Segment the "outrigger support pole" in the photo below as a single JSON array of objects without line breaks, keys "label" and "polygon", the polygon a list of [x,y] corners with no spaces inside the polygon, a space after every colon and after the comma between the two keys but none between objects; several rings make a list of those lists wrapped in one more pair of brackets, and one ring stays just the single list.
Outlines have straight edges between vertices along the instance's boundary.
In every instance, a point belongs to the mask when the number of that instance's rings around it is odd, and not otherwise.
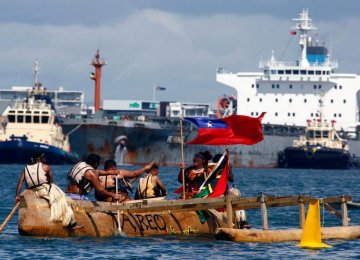
[{"label": "outrigger support pole", "polygon": [[186,197],[185,192],[185,170],[183,166],[184,166],[184,148],[183,133],[182,116],[182,111],[183,113],[182,106],[181,105],[180,112],[180,130],[181,154],[181,159],[182,165],[181,169],[182,173],[182,177],[183,195],[183,196],[184,201]]},{"label": "outrigger support pole", "polygon": [[266,196],[261,192],[259,195],[260,202],[261,208],[262,218],[262,222],[263,230],[268,230],[268,220],[267,209],[265,199]]}]

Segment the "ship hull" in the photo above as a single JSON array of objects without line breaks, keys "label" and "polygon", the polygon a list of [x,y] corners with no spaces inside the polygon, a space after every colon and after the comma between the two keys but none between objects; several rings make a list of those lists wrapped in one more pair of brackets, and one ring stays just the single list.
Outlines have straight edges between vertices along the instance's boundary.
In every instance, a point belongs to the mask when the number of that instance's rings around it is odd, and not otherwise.
[{"label": "ship hull", "polygon": [[[80,158],[84,158],[91,153],[96,153],[100,155],[103,161],[110,159],[114,159],[116,148],[115,139],[120,136],[126,136],[127,140],[125,160],[120,164],[143,164],[153,159],[157,161],[160,165],[178,165],[181,161],[181,154],[179,132],[179,128],[174,127],[168,128],[143,128],[109,123],[104,120],[100,123],[88,124],[84,122],[77,130],[80,122],[67,122],[62,124],[65,133],[70,133],[69,138],[71,146],[71,150],[78,154]],[[287,147],[292,146],[294,138],[302,134],[304,129],[300,127],[276,127],[269,125],[264,125],[264,140],[257,144],[249,146],[245,145],[223,146],[185,145],[184,148],[185,162],[188,163],[192,162],[193,156],[196,152],[208,150],[213,154],[223,153],[224,149],[229,148],[231,155],[231,162],[234,167],[256,167],[265,168],[278,167],[278,153],[282,151]],[[356,155],[360,155],[360,150],[359,141],[355,140],[348,140],[351,153]],[[186,129],[184,133],[186,141],[190,140],[195,137],[197,133],[196,129]]]},{"label": "ship hull", "polygon": [[53,146],[39,143],[35,142],[31,142],[22,140],[12,140],[0,142],[0,164],[27,164],[31,163],[31,157],[35,152],[40,152],[44,153],[46,160],[47,164],[55,165],[72,164],[77,162],[78,160],[77,156]]},{"label": "ship hull", "polygon": [[288,168],[299,168],[326,169],[348,169],[350,166],[350,154],[348,151],[340,149],[336,149],[321,147],[315,147],[289,147],[284,150],[285,162],[284,166]]},{"label": "ship hull", "polygon": [[[154,129],[122,126],[118,125],[101,124],[86,124],[73,131],[80,124],[62,124],[65,133],[72,132],[69,136],[72,151],[76,152],[82,159],[91,153],[96,153],[100,155],[103,161],[110,159],[114,159],[116,148],[115,139],[120,136],[126,136],[127,140],[125,161],[120,164],[143,164],[153,159],[157,161],[160,165],[178,165],[181,161],[181,148],[178,128],[158,129]],[[185,162],[188,163],[192,162],[193,157],[196,152],[209,150],[213,155],[219,153],[223,153],[227,147],[231,153],[231,162],[234,167],[264,167],[268,168],[277,166],[277,153],[286,147],[291,145],[293,141],[294,136],[287,136],[265,135],[263,141],[255,145],[214,146],[194,145],[184,145]],[[197,133],[196,129],[188,129],[184,131],[185,135],[185,141],[191,140]]]}]

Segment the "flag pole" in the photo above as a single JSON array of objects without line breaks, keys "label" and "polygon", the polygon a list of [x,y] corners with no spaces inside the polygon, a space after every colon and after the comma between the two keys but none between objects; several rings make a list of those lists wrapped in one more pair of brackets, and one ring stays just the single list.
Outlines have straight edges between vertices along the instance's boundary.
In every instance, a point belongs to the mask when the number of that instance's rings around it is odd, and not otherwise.
[{"label": "flag pole", "polygon": [[185,194],[185,177],[184,160],[184,148],[183,133],[182,118],[182,114],[183,110],[181,105],[180,112],[180,133],[181,151],[181,159],[182,165],[181,169],[182,173],[182,177],[183,195],[183,196],[184,201],[186,197]]},{"label": "flag pole", "polygon": [[155,93],[156,89],[155,84],[153,84],[153,102],[155,102]]}]

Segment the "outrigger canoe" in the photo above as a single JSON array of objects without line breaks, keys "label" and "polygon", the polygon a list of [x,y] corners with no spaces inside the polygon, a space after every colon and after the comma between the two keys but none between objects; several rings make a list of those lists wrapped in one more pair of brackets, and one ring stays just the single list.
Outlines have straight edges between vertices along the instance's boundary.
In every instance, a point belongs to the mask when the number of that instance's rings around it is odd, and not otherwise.
[{"label": "outrigger canoe", "polygon": [[[77,223],[85,228],[70,230],[62,226],[61,223],[52,223],[49,221],[50,217],[50,208],[48,203],[45,199],[35,197],[32,190],[26,190],[21,196],[18,225],[19,233],[23,235],[45,237],[61,237],[78,236],[105,237],[117,235],[119,231],[117,217],[116,203],[112,203],[91,201],[74,201],[72,206]],[[200,222],[200,218],[195,211],[178,210],[177,212],[173,212],[169,209],[165,211],[162,206],[156,211],[156,204],[164,205],[164,203],[168,205],[183,203],[186,201],[149,201],[142,200],[119,204],[120,208],[123,206],[131,210],[120,211],[120,223],[122,232],[129,236],[133,236],[137,237],[144,236],[167,235],[180,235],[215,234],[216,229],[225,225],[223,222],[210,213],[204,224]],[[146,207],[152,208],[147,212]]]},{"label": "outrigger canoe", "polygon": [[[119,227],[117,217],[119,211],[121,231],[129,236],[138,237],[142,236],[173,235],[181,236],[190,235],[214,235],[218,239],[222,239],[241,242],[278,242],[299,241],[303,230],[299,228],[295,228],[283,230],[269,229],[267,222],[267,208],[278,207],[299,206],[300,226],[305,222],[305,216],[304,205],[314,199],[310,196],[298,196],[282,197],[266,196],[262,194],[258,197],[233,197],[229,195],[216,198],[207,198],[184,200],[141,200],[118,204],[113,203],[84,201],[74,201],[72,207],[78,224],[85,227],[82,229],[70,230],[57,223],[50,222],[50,208],[48,202],[44,199],[35,197],[31,190],[25,190],[21,196],[18,226],[20,235],[47,237],[59,237],[80,236],[105,237],[119,234]],[[342,219],[343,226],[321,228],[321,235],[323,239],[355,239],[360,237],[360,226],[349,226],[349,220],[345,203],[352,200],[351,196],[338,196],[334,197],[322,198],[322,203],[341,203],[342,212],[340,213],[328,207],[324,209],[330,209],[330,213]],[[233,210],[248,209],[258,209],[261,208],[263,229],[252,229],[248,230],[234,228]],[[205,222],[201,222],[197,211],[206,211],[208,216]],[[225,213],[220,213],[214,209],[225,209]]]},{"label": "outrigger canoe", "polygon": [[[250,229],[251,230],[228,228],[219,228],[216,233],[215,237],[220,240],[225,240],[237,242],[252,243],[252,242],[259,243],[276,243],[285,242],[300,241],[303,230],[301,229],[272,230]],[[334,239],[349,240],[356,239],[360,237],[360,226],[349,226],[345,227],[339,226],[337,227],[325,227],[321,228],[321,238],[325,240],[330,239]]]}]

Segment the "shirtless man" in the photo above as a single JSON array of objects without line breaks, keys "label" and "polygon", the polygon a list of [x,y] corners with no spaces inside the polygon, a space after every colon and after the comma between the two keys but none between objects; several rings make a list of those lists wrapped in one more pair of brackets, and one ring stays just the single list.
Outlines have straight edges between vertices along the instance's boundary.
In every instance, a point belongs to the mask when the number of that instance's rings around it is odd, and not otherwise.
[{"label": "shirtless man", "polygon": [[[107,160],[104,165],[104,170],[110,175],[105,175],[105,173],[99,177],[102,185],[105,190],[112,193],[116,194],[116,176],[118,179],[118,193],[120,197],[119,202],[131,201],[128,191],[132,191],[131,185],[136,179],[136,178],[140,176],[147,171],[149,171],[154,163],[152,162],[144,167],[144,168],[133,171],[126,170],[122,169],[116,169],[116,162],[113,160]],[[105,201],[109,202],[113,201],[112,198],[103,196],[96,191],[95,192],[95,198],[99,201]],[[130,178],[134,179],[130,183],[125,179]]]}]

